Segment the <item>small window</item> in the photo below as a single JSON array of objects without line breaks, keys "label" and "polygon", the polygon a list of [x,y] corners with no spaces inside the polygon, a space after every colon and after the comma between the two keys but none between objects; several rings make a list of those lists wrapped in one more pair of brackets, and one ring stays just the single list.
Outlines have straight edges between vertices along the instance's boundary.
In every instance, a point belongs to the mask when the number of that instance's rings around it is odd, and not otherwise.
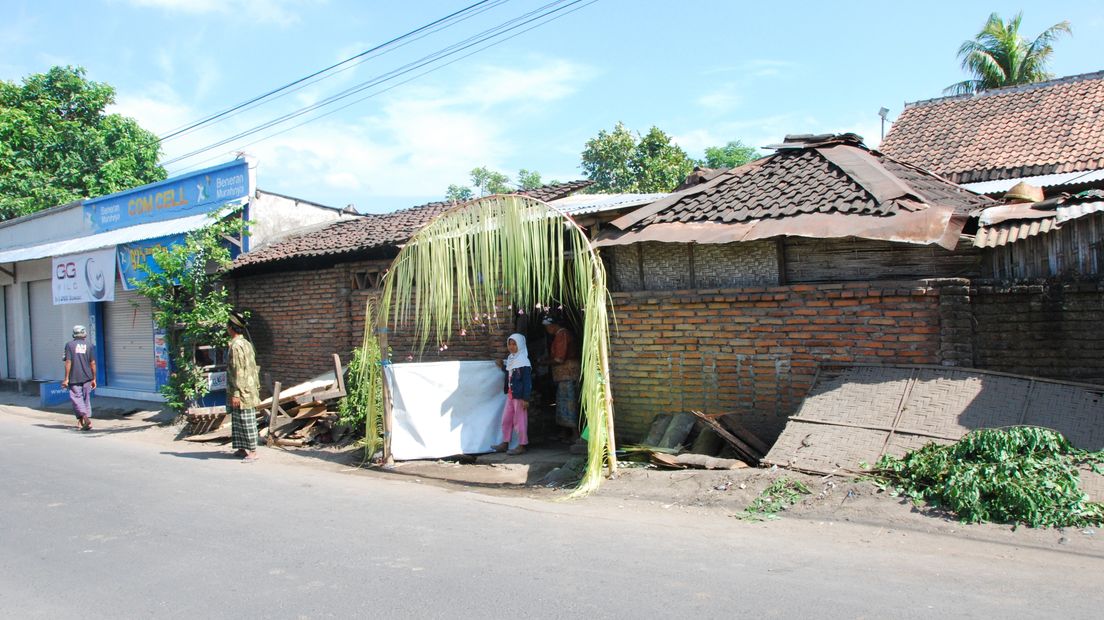
[{"label": "small window", "polygon": [[373,270],[357,271],[352,273],[352,290],[378,290],[381,286],[384,274],[384,270],[378,269]]}]

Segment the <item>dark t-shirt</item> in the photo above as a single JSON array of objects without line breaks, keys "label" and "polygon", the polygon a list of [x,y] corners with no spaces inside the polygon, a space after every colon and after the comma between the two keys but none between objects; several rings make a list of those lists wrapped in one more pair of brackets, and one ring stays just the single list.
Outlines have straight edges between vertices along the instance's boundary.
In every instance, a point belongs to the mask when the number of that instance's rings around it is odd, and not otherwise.
[{"label": "dark t-shirt", "polygon": [[95,378],[91,369],[91,363],[95,358],[95,346],[83,338],[75,338],[65,345],[63,360],[72,361],[68,379],[70,384],[81,384],[89,382]]}]

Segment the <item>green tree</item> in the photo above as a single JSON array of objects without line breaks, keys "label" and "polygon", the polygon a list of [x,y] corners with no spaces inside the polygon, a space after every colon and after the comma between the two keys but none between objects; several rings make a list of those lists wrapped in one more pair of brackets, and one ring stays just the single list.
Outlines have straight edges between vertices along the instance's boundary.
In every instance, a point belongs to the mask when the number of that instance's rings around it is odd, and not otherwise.
[{"label": "green tree", "polygon": [[670,136],[654,126],[642,137],[629,130],[619,121],[611,132],[601,130],[597,136],[587,141],[581,157],[581,166],[588,179],[596,182],[590,189],[594,191],[625,192],[667,192],[678,186],[693,169],[694,163],[682,149],[671,141]]},{"label": "green tree", "polygon": [[945,89],[943,93],[952,95],[967,94],[1000,87],[1044,81],[1053,77],[1047,70],[1047,64],[1053,51],[1052,43],[1063,34],[1072,34],[1069,22],[1063,21],[1048,28],[1030,43],[1018,33],[1023,16],[1021,12],[1005,23],[997,13],[992,13],[984,27],[973,39],[965,41],[958,50],[962,68],[974,77],[952,85]]},{"label": "green tree", "polygon": [[705,152],[705,158],[698,163],[702,166],[708,168],[734,168],[759,158],[758,149],[747,145],[738,140],[730,141],[724,146],[706,147]]},{"label": "green tree", "polygon": [[492,194],[507,194],[513,192],[509,185],[510,180],[508,176],[500,172],[489,169],[485,167],[477,167],[471,171],[471,177],[472,185],[479,189],[480,196],[484,196]]},{"label": "green tree", "polygon": [[473,199],[473,194],[471,188],[466,186],[462,186],[454,184],[450,184],[447,189],[446,194],[446,200],[452,202],[463,202]]},{"label": "green tree", "polygon": [[108,194],[164,179],[167,172],[158,165],[159,143],[154,134],[141,128],[135,121],[117,114],[105,114],[104,109],[115,101],[115,89],[109,85],[87,80],[81,67],[54,67],[46,73],[27,76],[21,84],[0,80],[0,220],[5,220],[83,198]]},{"label": "green tree", "polygon": [[540,173],[536,171],[532,171],[525,169],[520,169],[518,173],[518,180],[517,184],[518,188],[522,190],[539,188],[544,185]]},{"label": "green tree", "polygon": [[635,191],[636,180],[631,168],[631,163],[637,140],[636,136],[619,121],[611,132],[600,130],[597,136],[587,141],[581,157],[581,166],[588,179],[595,182],[589,189],[593,191],[626,192]]},{"label": "green tree", "polygon": [[218,215],[212,224],[187,234],[183,247],[156,247],[149,258],[156,264],[156,269],[146,262],[137,266],[146,278],[136,284],[136,290],[153,302],[153,318],[155,325],[165,330],[172,367],[168,383],[160,389],[169,406],[180,414],[209,391],[203,370],[197,366],[193,353],[196,345],[224,346],[228,339],[225,327],[232,308],[220,279],[221,273],[232,261],[226,238],[240,238],[244,228],[240,207]]}]

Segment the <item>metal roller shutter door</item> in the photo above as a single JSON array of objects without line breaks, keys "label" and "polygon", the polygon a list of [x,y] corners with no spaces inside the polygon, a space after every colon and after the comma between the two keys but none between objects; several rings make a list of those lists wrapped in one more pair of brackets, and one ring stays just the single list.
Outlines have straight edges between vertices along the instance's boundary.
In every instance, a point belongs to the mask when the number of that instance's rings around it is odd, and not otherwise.
[{"label": "metal roller shutter door", "polygon": [[62,307],[53,305],[53,295],[50,280],[41,280],[28,283],[32,352],[32,372],[34,380],[62,380],[64,372],[63,349],[70,335],[63,324]]},{"label": "metal roller shutter door", "polygon": [[7,363],[5,370],[7,378],[15,378],[15,315],[15,307],[13,297],[13,286],[9,285],[4,285],[5,325]]},{"label": "metal roller shutter door", "polygon": [[106,382],[109,387],[145,391],[155,391],[153,328],[151,305],[148,299],[133,291],[129,292],[117,287],[114,301],[105,304],[103,337],[106,371]]}]

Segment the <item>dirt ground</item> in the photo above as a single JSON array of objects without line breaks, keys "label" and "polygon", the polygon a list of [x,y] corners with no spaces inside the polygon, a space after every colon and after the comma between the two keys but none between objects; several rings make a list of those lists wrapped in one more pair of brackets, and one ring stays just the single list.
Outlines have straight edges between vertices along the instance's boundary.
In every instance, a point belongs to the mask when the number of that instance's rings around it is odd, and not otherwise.
[{"label": "dirt ground", "polygon": [[[772,467],[731,470],[665,470],[625,462],[614,478],[605,480],[597,493],[581,501],[613,508],[668,511],[722,519],[741,519],[745,509],[763,490],[782,477],[803,482],[812,493],[779,514],[779,520],[801,520],[826,525],[862,524],[890,534],[926,533],[1002,543],[1018,547],[1044,548],[1104,557],[1104,533],[1095,528],[1039,529],[993,524],[968,525],[880,490],[874,483],[840,476],[813,476]],[[347,475],[360,475],[425,484],[456,490],[550,501],[565,499],[571,488],[554,483],[556,468],[576,458],[561,444],[537,446],[519,458],[498,454],[459,459],[400,462],[390,469],[365,464],[363,450],[352,444],[345,445],[290,449],[261,449],[261,466],[268,462],[315,468]],[[170,454],[229,450],[228,445],[182,441],[182,429],[167,412],[151,409],[149,403],[100,398],[95,431],[123,440],[149,443],[151,448]],[[74,421],[65,409],[40,409],[35,398],[9,392],[0,392],[0,416],[18,422],[76,433]]]}]

